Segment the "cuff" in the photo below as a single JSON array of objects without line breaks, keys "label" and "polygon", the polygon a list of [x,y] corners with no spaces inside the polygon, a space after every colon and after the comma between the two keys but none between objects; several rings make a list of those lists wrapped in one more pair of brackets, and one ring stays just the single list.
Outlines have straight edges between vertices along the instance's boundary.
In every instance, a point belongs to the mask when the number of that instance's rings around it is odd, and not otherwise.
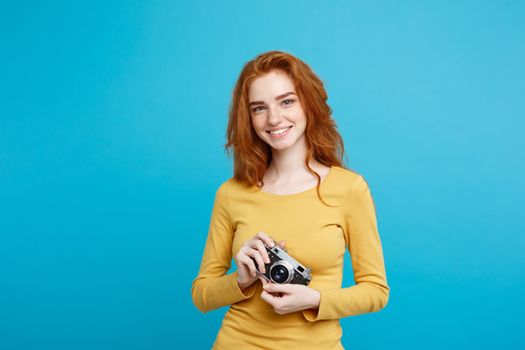
[{"label": "cuff", "polygon": [[237,301],[240,301],[251,298],[255,293],[256,288],[255,284],[257,284],[255,282],[244,290],[244,292],[242,291],[237,282],[238,274],[236,271],[227,276],[229,280],[228,283],[231,288],[231,291]]},{"label": "cuff", "polygon": [[302,313],[307,321],[313,322],[321,320],[332,319],[329,314],[329,306],[331,298],[329,290],[324,290],[315,288],[320,292],[320,301],[318,309],[311,309],[303,310]]}]

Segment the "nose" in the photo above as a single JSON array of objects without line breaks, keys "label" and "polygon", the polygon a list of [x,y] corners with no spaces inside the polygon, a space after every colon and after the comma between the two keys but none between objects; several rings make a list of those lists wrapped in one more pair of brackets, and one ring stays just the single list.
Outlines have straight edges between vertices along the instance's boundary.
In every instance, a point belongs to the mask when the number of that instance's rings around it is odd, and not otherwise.
[{"label": "nose", "polygon": [[280,111],[278,107],[274,106],[269,106],[268,111],[268,116],[267,120],[269,125],[274,126],[278,125],[281,119]]}]

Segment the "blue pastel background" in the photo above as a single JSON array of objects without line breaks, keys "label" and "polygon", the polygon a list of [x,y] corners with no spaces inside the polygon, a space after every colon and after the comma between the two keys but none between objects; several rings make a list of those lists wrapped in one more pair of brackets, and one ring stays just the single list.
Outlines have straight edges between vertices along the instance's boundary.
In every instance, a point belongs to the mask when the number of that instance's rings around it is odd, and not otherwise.
[{"label": "blue pastel background", "polygon": [[[202,315],[192,304],[190,290],[201,260],[215,189],[232,174],[232,164],[223,151],[228,106],[232,88],[243,64],[261,52],[277,49],[291,52],[306,61],[325,82],[333,112],[348,153],[348,165],[367,178],[375,201],[391,292],[389,304],[382,312],[343,319],[343,344],[349,349],[525,349],[522,325],[525,289],[524,161],[525,93],[525,3],[521,1],[258,1],[154,1],[31,2],[0,4],[0,350],[52,349],[209,349],[226,308]],[[352,272],[346,268],[345,285],[352,284]]]}]

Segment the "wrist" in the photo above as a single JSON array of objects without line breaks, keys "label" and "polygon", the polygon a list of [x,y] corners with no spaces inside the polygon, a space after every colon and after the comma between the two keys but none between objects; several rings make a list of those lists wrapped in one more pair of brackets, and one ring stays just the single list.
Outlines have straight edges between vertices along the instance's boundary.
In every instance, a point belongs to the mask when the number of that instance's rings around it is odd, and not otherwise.
[{"label": "wrist", "polygon": [[240,290],[243,292],[253,283],[253,281],[251,282],[242,282],[238,280],[240,279],[237,279],[237,283]]},{"label": "wrist", "polygon": [[320,298],[321,296],[319,291],[315,289],[311,289],[312,293],[310,294],[312,295],[311,298],[310,308],[313,309],[318,309],[320,305]]}]

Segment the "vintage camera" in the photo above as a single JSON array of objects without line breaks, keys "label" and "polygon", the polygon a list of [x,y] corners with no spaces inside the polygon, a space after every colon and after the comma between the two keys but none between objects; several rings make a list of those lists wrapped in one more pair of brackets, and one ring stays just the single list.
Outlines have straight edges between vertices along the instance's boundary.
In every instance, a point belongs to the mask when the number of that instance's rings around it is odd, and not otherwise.
[{"label": "vintage camera", "polygon": [[286,283],[308,285],[312,279],[311,274],[311,269],[305,267],[289,255],[277,245],[271,248],[265,245],[266,250],[269,256],[270,262],[271,263],[265,264],[265,273],[263,274],[259,272],[257,264],[254,259],[255,265],[259,276],[261,276],[267,280],[276,283],[282,284]]}]

